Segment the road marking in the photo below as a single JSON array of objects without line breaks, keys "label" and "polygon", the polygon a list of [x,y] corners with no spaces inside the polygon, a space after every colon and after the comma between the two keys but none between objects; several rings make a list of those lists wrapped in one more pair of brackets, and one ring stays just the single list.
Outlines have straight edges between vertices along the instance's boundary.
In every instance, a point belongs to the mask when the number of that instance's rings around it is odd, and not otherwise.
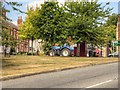
[{"label": "road marking", "polygon": [[107,83],[112,81],[113,80],[110,80],[103,82],[90,86],[89,86],[85,88],[90,88],[94,87]]}]

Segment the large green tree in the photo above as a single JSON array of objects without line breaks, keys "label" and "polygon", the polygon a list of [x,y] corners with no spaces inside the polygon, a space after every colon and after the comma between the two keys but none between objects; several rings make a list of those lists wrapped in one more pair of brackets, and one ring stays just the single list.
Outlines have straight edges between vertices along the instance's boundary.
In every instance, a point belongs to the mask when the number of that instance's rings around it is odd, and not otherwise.
[{"label": "large green tree", "polygon": [[44,42],[45,46],[44,50],[45,49],[46,52],[50,47],[56,43],[61,44],[65,43],[66,41],[68,32],[67,31],[68,24],[66,20],[66,14],[63,9],[63,7],[60,7],[58,4],[58,2],[44,2],[46,3],[42,4],[40,9],[39,10],[37,15],[30,18],[31,22],[34,28],[35,27],[37,31],[37,37],[38,39],[42,39]]},{"label": "large green tree", "polygon": [[117,26],[118,15],[115,13],[114,13],[110,15],[109,16],[106,22],[106,26],[108,26],[112,25]]},{"label": "large green tree", "polygon": [[[98,4],[98,2],[88,2],[87,0],[79,1],[79,0],[75,2],[66,2],[65,5],[64,5],[60,7],[58,4],[58,2],[45,2],[45,3],[41,5],[41,8],[37,8],[37,12],[36,10],[32,13],[30,14],[29,19],[30,24],[35,30],[32,29],[33,32],[37,32],[33,35],[38,39],[42,39],[44,42],[46,47],[49,46],[51,46],[56,43],[60,44],[64,44],[70,36],[70,38],[71,40],[75,42],[73,43],[82,43],[84,42],[93,44],[98,45],[103,39],[101,37],[104,32],[105,31],[101,28],[102,26],[104,20],[105,22],[105,18],[109,15],[111,9],[109,8],[105,9],[105,6],[108,5],[110,3],[106,3],[106,5],[104,6],[101,5],[103,4]],[[27,24],[27,19],[26,22]]]},{"label": "large green tree", "polygon": [[103,8],[106,6],[101,6],[101,4],[99,4],[96,2],[83,2],[78,1],[76,2],[67,2],[65,6],[68,13],[69,19],[70,17],[70,30],[69,34],[72,36],[73,36],[74,41],[77,42],[84,42],[96,44],[97,40],[99,40],[99,35],[101,34],[100,27],[103,23],[101,22],[105,21],[105,16],[106,18],[109,14],[111,9],[107,8],[108,9]]},{"label": "large green tree", "polygon": [[111,9],[109,8],[105,9],[105,8],[109,3],[105,3],[107,4],[104,6],[103,7],[101,3],[100,5],[97,1],[93,2],[88,2],[88,0],[79,0],[75,2],[66,2],[65,5],[66,11],[68,14],[68,18],[70,21],[69,28],[70,26],[69,31],[69,33],[71,36],[74,42],[79,43],[87,43],[97,45],[101,44],[99,43],[104,39],[102,38],[101,37],[104,32],[104,28],[103,30],[101,27],[103,24],[104,21],[105,23],[105,19],[110,13]]}]

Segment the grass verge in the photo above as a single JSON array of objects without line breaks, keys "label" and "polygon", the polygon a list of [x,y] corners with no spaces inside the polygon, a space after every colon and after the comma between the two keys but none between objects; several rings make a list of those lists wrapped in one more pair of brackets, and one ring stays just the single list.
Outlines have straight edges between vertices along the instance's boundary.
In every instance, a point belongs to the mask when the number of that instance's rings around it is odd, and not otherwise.
[{"label": "grass verge", "polygon": [[21,75],[24,74],[29,74],[33,73],[44,72],[54,70],[69,68],[76,67],[81,67],[91,65],[101,64],[106,63],[117,62],[118,60],[118,58],[91,58],[75,57],[57,57],[41,56],[12,56],[9,58],[3,58],[2,61],[2,77],[0,77],[0,78],[4,78],[8,77]]}]

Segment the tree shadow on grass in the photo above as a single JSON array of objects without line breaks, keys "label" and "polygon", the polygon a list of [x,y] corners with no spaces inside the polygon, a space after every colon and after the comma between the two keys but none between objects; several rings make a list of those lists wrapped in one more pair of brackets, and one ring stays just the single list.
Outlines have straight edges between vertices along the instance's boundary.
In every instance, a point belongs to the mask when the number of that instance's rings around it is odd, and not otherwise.
[{"label": "tree shadow on grass", "polygon": [[14,66],[19,66],[19,63],[13,62],[12,60],[14,59],[8,58],[3,58],[2,61],[2,68],[8,68]]}]

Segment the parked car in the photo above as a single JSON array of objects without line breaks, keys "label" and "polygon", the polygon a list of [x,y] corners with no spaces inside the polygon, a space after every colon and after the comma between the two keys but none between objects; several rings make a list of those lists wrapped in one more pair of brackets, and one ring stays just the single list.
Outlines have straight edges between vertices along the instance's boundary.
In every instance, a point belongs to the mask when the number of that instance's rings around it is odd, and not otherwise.
[{"label": "parked car", "polygon": [[109,54],[108,57],[118,57],[119,56],[118,52],[116,52]]},{"label": "parked car", "polygon": [[73,56],[74,54],[74,47],[68,45],[64,45],[62,46],[54,46],[50,49],[49,54],[51,56],[59,55],[60,56]]}]

